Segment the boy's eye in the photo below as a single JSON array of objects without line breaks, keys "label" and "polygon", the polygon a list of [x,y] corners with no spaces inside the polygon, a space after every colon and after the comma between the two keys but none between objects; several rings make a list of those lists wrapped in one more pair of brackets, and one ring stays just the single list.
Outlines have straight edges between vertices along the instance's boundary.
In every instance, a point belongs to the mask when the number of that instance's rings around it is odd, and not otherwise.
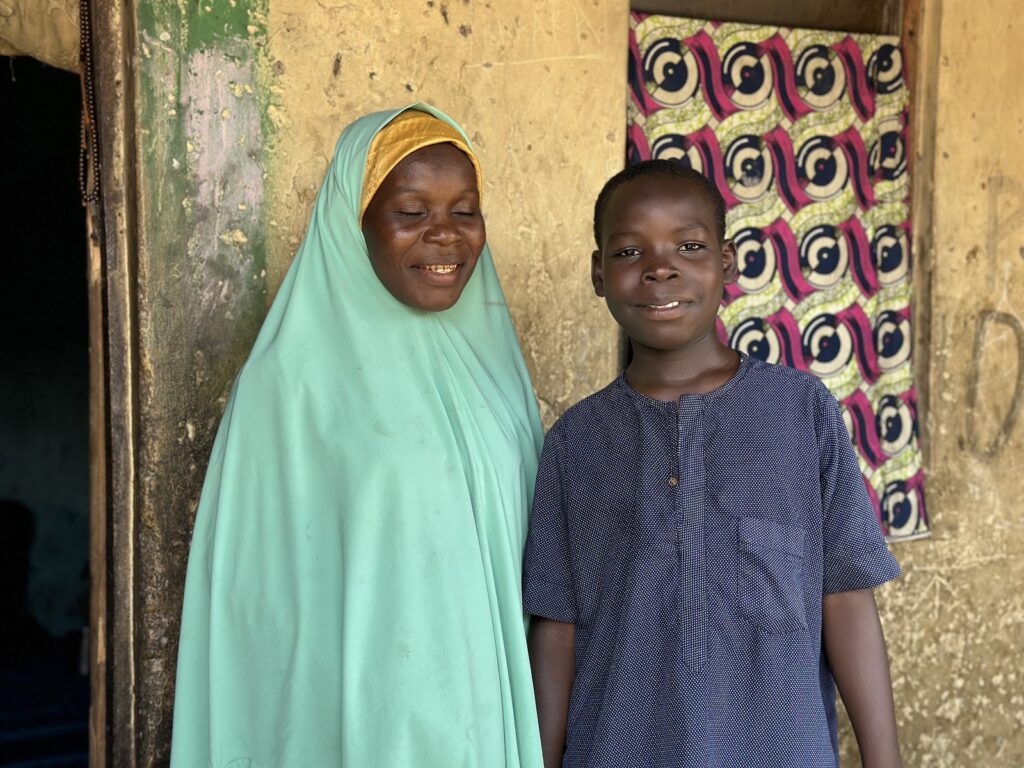
[{"label": "boy's eye", "polygon": [[477,215],[477,211],[465,210],[459,211],[452,211],[453,215],[464,218],[472,218]]},{"label": "boy's eye", "polygon": [[701,243],[697,242],[688,242],[684,243],[680,246],[680,250],[687,251],[696,251],[701,249],[705,246]]},{"label": "boy's eye", "polygon": [[639,249],[630,247],[621,250],[613,254],[614,256],[619,257],[633,257],[639,255],[640,252]]}]

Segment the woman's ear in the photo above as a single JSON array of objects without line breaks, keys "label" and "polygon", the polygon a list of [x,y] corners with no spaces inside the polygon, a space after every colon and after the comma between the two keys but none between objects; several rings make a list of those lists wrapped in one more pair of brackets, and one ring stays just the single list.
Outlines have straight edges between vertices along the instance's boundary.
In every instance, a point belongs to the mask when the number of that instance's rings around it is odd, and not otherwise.
[{"label": "woman's ear", "polygon": [[592,254],[591,276],[595,294],[600,297],[604,297],[603,274],[603,268],[600,250],[595,250]]}]

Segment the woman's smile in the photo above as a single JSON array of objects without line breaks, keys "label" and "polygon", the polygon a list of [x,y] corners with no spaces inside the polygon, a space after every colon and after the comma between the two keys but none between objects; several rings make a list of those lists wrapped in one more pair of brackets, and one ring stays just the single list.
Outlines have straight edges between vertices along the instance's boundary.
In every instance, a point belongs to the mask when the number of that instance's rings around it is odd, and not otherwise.
[{"label": "woman's smile", "polygon": [[418,276],[433,285],[442,286],[450,286],[455,284],[461,279],[460,272],[463,265],[458,263],[444,263],[442,264],[433,264],[413,265],[412,268]]}]

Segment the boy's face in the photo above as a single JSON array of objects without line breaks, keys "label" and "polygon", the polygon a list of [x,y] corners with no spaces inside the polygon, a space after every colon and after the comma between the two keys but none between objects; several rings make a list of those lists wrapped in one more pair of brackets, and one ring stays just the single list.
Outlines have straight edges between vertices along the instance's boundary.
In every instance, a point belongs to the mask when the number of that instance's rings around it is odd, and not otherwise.
[{"label": "boy's face", "polygon": [[731,241],[720,242],[714,210],[704,191],[694,183],[670,176],[654,175],[627,180],[611,194],[601,222],[601,247],[593,253],[592,278],[596,294],[605,298],[610,312],[635,345],[665,351],[685,349],[713,334],[724,283],[736,280],[735,247]]}]

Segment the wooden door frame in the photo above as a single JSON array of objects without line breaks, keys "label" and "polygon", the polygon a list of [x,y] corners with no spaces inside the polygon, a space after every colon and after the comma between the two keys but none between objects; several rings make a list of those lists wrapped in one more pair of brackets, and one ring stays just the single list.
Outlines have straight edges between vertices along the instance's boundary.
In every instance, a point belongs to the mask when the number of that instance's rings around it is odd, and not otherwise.
[{"label": "wooden door frame", "polygon": [[89,217],[90,404],[91,489],[90,493],[91,645],[90,767],[133,768],[137,762],[136,738],[135,577],[138,433],[137,222],[135,144],[136,87],[133,60],[137,50],[134,31],[134,4],[90,1],[92,13],[93,49],[99,141],[101,199]]}]

